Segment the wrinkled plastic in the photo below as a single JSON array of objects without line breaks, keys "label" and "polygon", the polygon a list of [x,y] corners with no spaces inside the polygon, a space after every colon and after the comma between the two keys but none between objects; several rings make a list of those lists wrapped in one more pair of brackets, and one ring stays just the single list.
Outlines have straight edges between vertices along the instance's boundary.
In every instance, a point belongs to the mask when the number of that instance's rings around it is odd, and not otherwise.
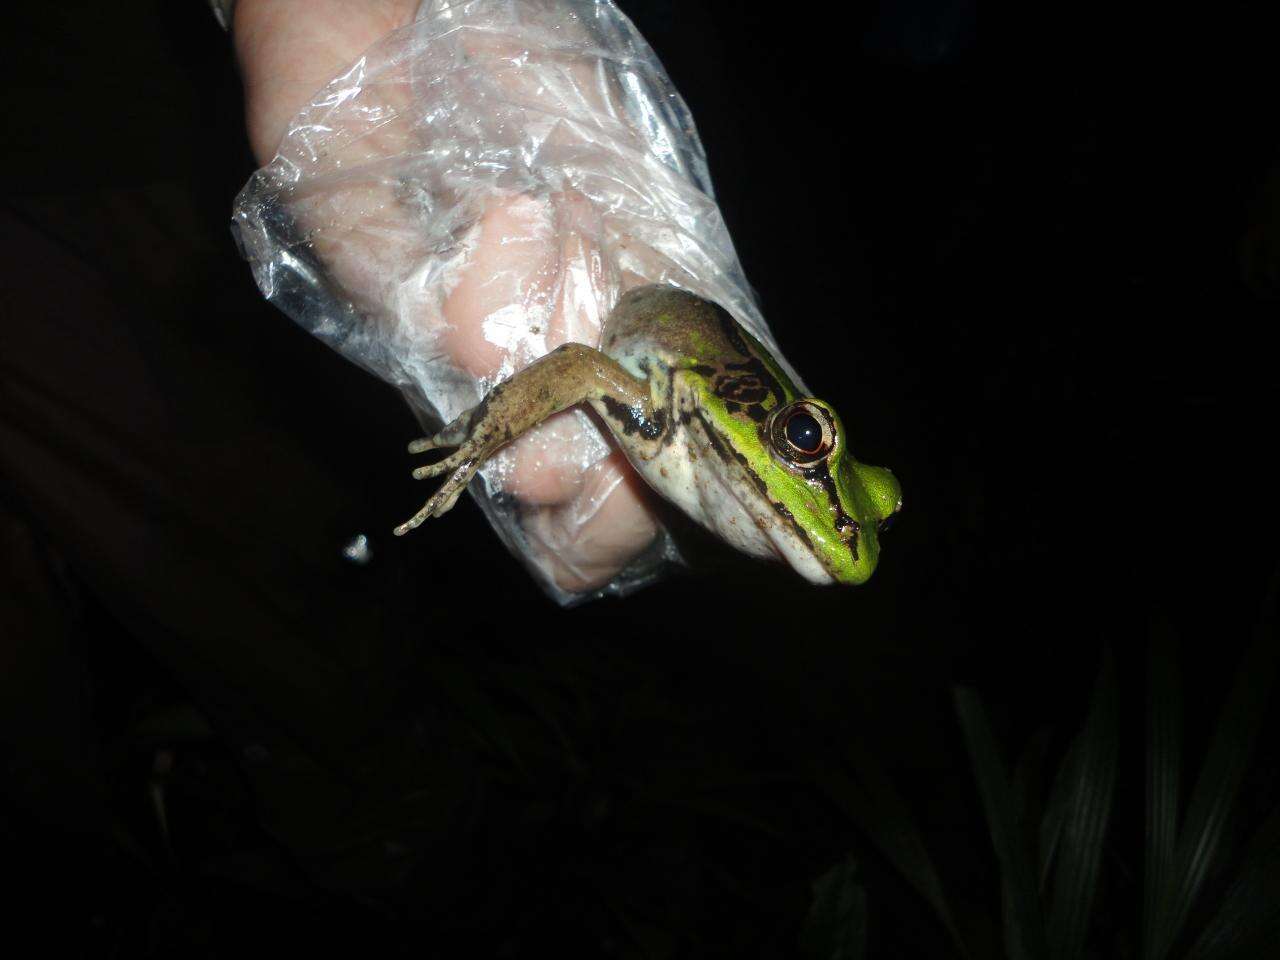
[{"label": "wrinkled plastic", "polygon": [[[234,204],[234,229],[262,293],[308,331],[402,391],[429,433],[477,403],[492,386],[568,339],[599,346],[601,323],[624,290],[648,282],[676,284],[721,304],[768,345],[772,344],[714,199],[702,148],[692,118],[651,48],[609,0],[427,0],[413,23],[383,39],[319,93],[291,123],[273,162],[255,173]],[[469,487],[494,527],[555,599],[565,604],[603,593],[625,593],[653,579],[677,554],[618,453],[588,413],[579,408],[559,415],[496,454]],[[409,457],[390,450],[385,468],[411,469]],[[411,536],[430,539],[431,521]],[[406,519],[421,504],[405,503]]]}]

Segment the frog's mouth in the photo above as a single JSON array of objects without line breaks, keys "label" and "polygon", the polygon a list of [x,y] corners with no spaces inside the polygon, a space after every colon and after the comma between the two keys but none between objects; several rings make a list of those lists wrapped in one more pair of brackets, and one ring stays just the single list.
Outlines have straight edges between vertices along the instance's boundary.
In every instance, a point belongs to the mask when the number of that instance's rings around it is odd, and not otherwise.
[{"label": "frog's mouth", "polygon": [[788,528],[778,521],[769,529],[768,534],[776,553],[798,573],[811,583],[818,585],[827,585],[833,583],[835,579],[812,546],[807,534]]}]

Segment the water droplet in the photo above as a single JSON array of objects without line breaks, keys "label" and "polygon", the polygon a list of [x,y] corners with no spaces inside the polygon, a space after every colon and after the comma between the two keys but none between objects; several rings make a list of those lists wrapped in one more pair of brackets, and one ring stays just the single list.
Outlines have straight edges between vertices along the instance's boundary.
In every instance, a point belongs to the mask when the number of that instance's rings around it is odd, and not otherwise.
[{"label": "water droplet", "polygon": [[372,554],[367,536],[362,533],[356,535],[343,547],[342,552],[343,557],[354,564],[361,566],[367,565],[371,561]]}]

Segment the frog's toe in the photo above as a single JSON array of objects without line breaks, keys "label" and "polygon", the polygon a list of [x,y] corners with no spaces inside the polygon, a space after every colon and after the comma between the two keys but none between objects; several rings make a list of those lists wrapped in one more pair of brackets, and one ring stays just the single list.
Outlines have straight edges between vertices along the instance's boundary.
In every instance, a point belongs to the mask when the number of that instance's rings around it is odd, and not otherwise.
[{"label": "frog's toe", "polygon": [[430,516],[438,518],[449,511],[456,503],[462,492],[477,472],[479,460],[474,458],[465,458],[454,465],[456,468],[423,508]]},{"label": "frog's toe", "polygon": [[412,470],[411,476],[415,479],[426,479],[438,476],[444,473],[457,464],[450,464],[447,460],[443,460],[438,463],[418,467]]},{"label": "frog's toe", "polygon": [[[478,461],[474,459],[463,459],[461,463],[453,463],[455,468],[452,474],[419,511],[407,521],[394,528],[393,533],[400,536],[419,526],[428,518],[437,518],[442,516],[453,507],[478,469]],[[422,470],[442,468],[443,462]]]},{"label": "frog's toe", "polygon": [[438,491],[413,517],[393,529],[393,533],[397,536],[401,536],[421,525],[426,519],[440,516],[450,508],[457,500],[459,491],[451,494],[445,498],[448,502],[442,505],[440,495],[442,491]]},{"label": "frog's toe", "polygon": [[435,518],[439,518],[452,509],[455,505],[461,494],[466,487],[465,481],[449,491],[442,490],[432,501],[438,501],[430,515]]},{"label": "frog's toe", "polygon": [[474,415],[473,411],[466,411],[435,434],[412,441],[407,447],[411,454],[421,453],[436,449],[459,446],[465,442],[470,434]]},{"label": "frog's toe", "polygon": [[402,536],[419,526],[423,523],[428,516],[424,508],[407,521],[397,526],[393,530],[394,536]]},{"label": "frog's toe", "polygon": [[452,434],[447,431],[443,431],[429,437],[425,437],[412,441],[408,446],[409,453],[414,454],[422,453],[437,449],[457,446],[465,440],[465,435],[459,436]]},{"label": "frog's toe", "polygon": [[434,463],[417,467],[412,472],[412,476],[416,479],[425,479],[440,476],[456,469],[470,459],[475,459],[470,455],[468,447],[462,447],[451,454]]}]

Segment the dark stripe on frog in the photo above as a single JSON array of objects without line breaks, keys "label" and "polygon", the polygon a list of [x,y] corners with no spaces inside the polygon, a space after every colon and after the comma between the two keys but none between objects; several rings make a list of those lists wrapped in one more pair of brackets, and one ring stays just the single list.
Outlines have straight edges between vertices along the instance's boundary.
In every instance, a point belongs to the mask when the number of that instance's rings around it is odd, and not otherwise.
[{"label": "dark stripe on frog", "polygon": [[[788,393],[774,371],[758,354],[729,313],[716,303],[708,302],[728,344],[743,360],[724,363],[720,368],[703,363],[692,364],[688,369],[713,383],[713,393],[720,398],[744,405],[744,409],[733,412],[745,412],[753,421],[760,423],[768,416],[768,408],[786,402]],[[767,404],[771,395],[774,404]]]},{"label": "dark stripe on frog", "polygon": [[700,410],[692,415],[700,422],[714,452],[727,464],[738,463],[745,471],[761,495],[777,513],[789,521],[795,533],[810,551],[816,553],[806,531],[786,506],[770,498],[766,482],[753,471],[745,456],[730,446],[726,446],[715,430],[711,426]]},{"label": "dark stripe on frog", "polygon": [[787,395],[781,384],[772,374],[762,360],[754,357],[746,361],[725,364],[725,372],[713,381],[715,394],[723,399],[732,400],[749,404],[773,407],[786,403]]},{"label": "dark stripe on frog", "polygon": [[[713,395],[723,400],[728,413],[737,416],[744,414],[757,424],[764,423],[771,409],[762,402],[768,399],[772,387],[766,387],[760,380],[757,372],[745,373],[734,378],[723,375],[723,369],[703,364],[695,364],[684,369],[714,384],[711,389]],[[754,360],[744,364],[729,364],[728,367],[740,368],[753,367],[759,362]],[[680,421],[683,426],[688,423],[688,415],[684,414]]]},{"label": "dark stripe on frog", "polygon": [[644,417],[641,411],[625,404],[613,397],[606,395],[601,398],[608,414],[619,426],[625,435],[638,433],[647,440],[653,440],[663,434],[668,420],[667,411],[660,409],[655,411],[650,418]]},{"label": "dark stripe on frog", "polygon": [[756,423],[763,423],[768,416],[769,412],[762,404],[745,404],[732,400],[725,399],[725,407],[728,412],[734,415],[744,414]]},{"label": "dark stripe on frog", "polygon": [[728,375],[720,377],[715,386],[715,394],[725,400],[741,404],[761,404],[770,396],[771,388],[764,383],[755,372],[747,372],[738,376]]},{"label": "dark stripe on frog", "polygon": [[500,383],[487,393],[475,407],[470,411],[466,431],[468,435],[474,430],[477,425],[483,421],[487,413],[491,400],[501,395],[504,385]]},{"label": "dark stripe on frog", "polygon": [[[686,369],[710,382],[713,395],[723,400],[728,411],[733,414],[744,414],[757,423],[761,423],[767,418],[770,408],[764,404],[772,395],[775,399],[775,405],[781,402],[782,397],[776,393],[777,383],[770,378],[767,382],[760,380],[760,361],[753,360],[743,364],[730,364],[720,369],[703,364],[696,364]],[[729,368],[743,369],[748,367],[752,369],[735,376],[723,372]]]},{"label": "dark stripe on frog", "polygon": [[[786,402],[788,393],[783,384],[786,378],[779,376],[780,371],[776,371],[762,359],[756,348],[744,337],[744,332],[726,309],[717,304],[711,303],[723,334],[733,348],[744,358],[744,362],[732,362],[724,364],[727,370],[740,370],[755,373],[767,390],[773,394],[779,404]],[[764,351],[762,345],[759,350]]]},{"label": "dark stripe on frog", "polygon": [[860,525],[844,511],[833,477],[831,476],[828,463],[824,460],[813,467],[806,469],[802,473],[806,480],[819,480],[836,510],[835,526],[838,531],[852,527],[853,535],[847,542],[854,562],[859,561],[858,542],[860,535]]}]

